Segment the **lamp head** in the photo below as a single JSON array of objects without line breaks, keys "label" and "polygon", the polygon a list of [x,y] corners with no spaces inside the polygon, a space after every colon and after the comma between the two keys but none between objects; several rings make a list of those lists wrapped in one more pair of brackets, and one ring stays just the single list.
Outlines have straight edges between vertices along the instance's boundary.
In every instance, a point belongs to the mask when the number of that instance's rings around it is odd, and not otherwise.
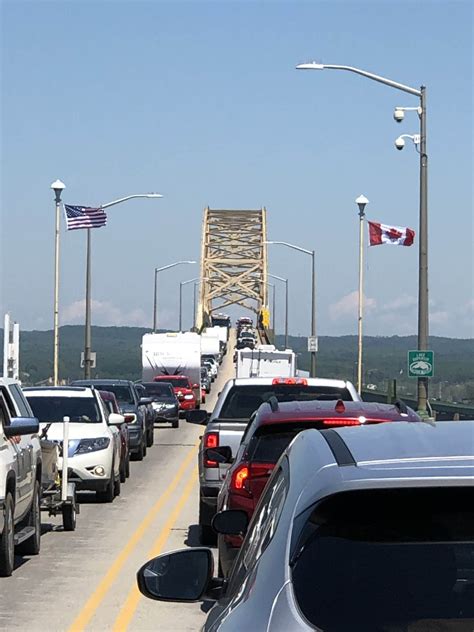
[{"label": "lamp head", "polygon": [[324,64],[322,64],[318,63],[314,61],[312,62],[304,63],[296,65],[296,69],[309,69],[320,70],[325,68]]},{"label": "lamp head", "polygon": [[158,193],[150,193],[145,195],[146,198],[161,198],[164,196]]},{"label": "lamp head", "polygon": [[61,200],[61,193],[66,187],[66,185],[60,180],[58,179],[52,183],[50,187],[55,193],[56,201],[58,204]]},{"label": "lamp head", "polygon": [[369,201],[364,195],[360,195],[355,201],[359,208],[359,215],[362,216],[364,215],[365,208]]}]

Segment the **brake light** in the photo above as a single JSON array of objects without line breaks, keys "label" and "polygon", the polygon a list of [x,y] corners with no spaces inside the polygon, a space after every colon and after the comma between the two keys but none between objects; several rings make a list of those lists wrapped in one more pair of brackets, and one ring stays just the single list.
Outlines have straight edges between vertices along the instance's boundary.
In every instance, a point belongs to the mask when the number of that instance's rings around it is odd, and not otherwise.
[{"label": "brake light", "polygon": [[134,423],[136,420],[136,416],[137,415],[129,413],[131,414],[124,414],[124,419],[126,423]]},{"label": "brake light", "polygon": [[345,412],[345,406],[342,400],[338,400],[335,406],[335,411],[339,413],[341,413]]},{"label": "brake light", "polygon": [[272,384],[275,385],[294,385],[307,386],[308,384],[307,379],[305,378],[296,378],[288,377],[286,378],[275,378],[272,380]]},{"label": "brake light", "polygon": [[235,472],[233,478],[232,485],[235,490],[243,490],[245,482],[249,476],[249,468],[246,466],[240,466]]},{"label": "brake light", "polygon": [[249,497],[254,496],[249,484],[255,479],[268,478],[274,468],[275,464],[273,463],[254,463],[246,464],[242,464],[233,472],[230,487],[233,492]]},{"label": "brake light", "polygon": [[[205,434],[204,439],[204,448],[215,448],[219,446],[219,432],[210,432]],[[209,468],[218,467],[218,461],[210,460],[204,457],[204,466]]]},{"label": "brake light", "polygon": [[342,418],[330,419],[332,418],[323,420],[323,424],[329,426],[356,426],[361,425],[361,421],[357,419],[346,419]]}]

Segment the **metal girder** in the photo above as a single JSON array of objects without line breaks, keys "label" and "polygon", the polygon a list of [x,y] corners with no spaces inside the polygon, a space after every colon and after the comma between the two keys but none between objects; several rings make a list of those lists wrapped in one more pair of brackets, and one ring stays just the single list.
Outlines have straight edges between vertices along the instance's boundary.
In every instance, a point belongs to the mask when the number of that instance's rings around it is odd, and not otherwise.
[{"label": "metal girder", "polygon": [[200,298],[196,316],[196,324],[200,328],[208,322],[211,313],[235,304],[251,310],[258,314],[267,303],[267,262],[266,231],[266,209],[254,210],[217,210],[205,208],[203,220],[201,252],[201,283]]}]

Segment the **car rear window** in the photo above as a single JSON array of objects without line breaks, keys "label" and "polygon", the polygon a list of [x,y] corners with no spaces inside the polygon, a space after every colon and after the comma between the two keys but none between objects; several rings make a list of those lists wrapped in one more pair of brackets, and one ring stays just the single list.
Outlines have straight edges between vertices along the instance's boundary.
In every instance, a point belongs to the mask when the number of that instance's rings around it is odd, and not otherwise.
[{"label": "car rear window", "polygon": [[180,388],[189,388],[190,384],[188,378],[169,378],[169,382],[166,381],[166,378],[160,378],[160,382],[172,384],[171,385],[176,388],[182,387]]},{"label": "car rear window", "polygon": [[101,418],[97,403],[95,399],[91,397],[86,397],[30,396],[26,396],[35,416],[42,423],[47,423],[62,422],[64,417],[68,416],[71,422],[76,422],[85,423],[89,422],[94,423],[101,422]]},{"label": "car rear window", "polygon": [[311,428],[321,429],[327,428],[322,421],[312,421],[301,424],[297,423],[285,424],[269,424],[258,428],[249,442],[246,455],[247,461],[269,463],[276,463],[283,452],[297,434],[302,431]]},{"label": "car rear window", "polygon": [[250,415],[272,396],[276,396],[279,402],[326,400],[334,400],[353,401],[349,389],[343,388],[318,386],[314,385],[268,385],[237,385],[232,387],[223,405],[219,418],[234,419],[248,419]]},{"label": "car rear window", "polygon": [[452,630],[474,629],[474,489],[467,487],[347,492],[326,500],[312,510],[302,525],[300,517],[294,520],[301,532],[294,542],[291,562],[294,594],[302,613],[311,624],[324,631],[369,630],[397,632],[448,629],[443,626],[449,621]]},{"label": "car rear window", "polygon": [[153,383],[147,383],[143,384],[145,392],[148,397],[157,397],[167,399],[174,399],[174,392],[170,383],[164,382],[162,383],[157,382]]}]

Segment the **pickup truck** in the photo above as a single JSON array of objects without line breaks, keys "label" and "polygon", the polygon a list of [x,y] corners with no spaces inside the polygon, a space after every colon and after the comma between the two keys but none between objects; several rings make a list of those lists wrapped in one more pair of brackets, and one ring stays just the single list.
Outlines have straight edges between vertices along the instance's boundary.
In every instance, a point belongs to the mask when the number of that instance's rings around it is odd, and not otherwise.
[{"label": "pickup truck", "polygon": [[210,415],[205,411],[188,411],[187,422],[198,424],[206,424],[206,430],[201,440],[198,457],[200,490],[199,507],[199,521],[202,544],[213,544],[216,540],[216,535],[211,526],[212,518],[216,512],[217,498],[230,464],[222,464],[206,459],[205,449],[221,446],[230,446],[234,457],[245,431],[253,414],[263,402],[274,396],[280,401],[340,400],[347,401],[362,401],[352,383],[347,381],[319,378],[236,378],[228,381],[219,396],[214,409]]},{"label": "pickup truck", "polygon": [[21,545],[21,554],[36,555],[40,552],[41,518],[40,512],[42,463],[40,442],[38,436],[39,424],[25,398],[18,382],[12,379],[0,378],[0,576],[6,577],[12,574],[14,567],[15,546]]}]

